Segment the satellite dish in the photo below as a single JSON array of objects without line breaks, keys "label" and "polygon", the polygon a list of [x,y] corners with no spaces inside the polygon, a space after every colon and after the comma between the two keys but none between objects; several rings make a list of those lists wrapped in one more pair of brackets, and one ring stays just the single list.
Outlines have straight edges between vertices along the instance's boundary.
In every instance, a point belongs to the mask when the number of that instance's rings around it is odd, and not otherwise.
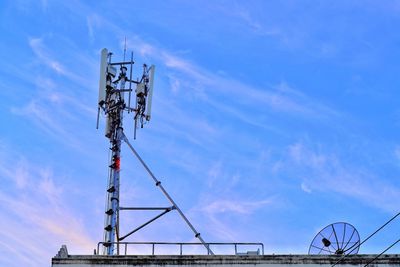
[{"label": "satellite dish", "polygon": [[359,234],[355,227],[350,224],[343,222],[339,222],[328,225],[324,228],[316,235],[311,243],[308,254],[311,255],[332,255],[357,254],[359,250],[360,239]]}]

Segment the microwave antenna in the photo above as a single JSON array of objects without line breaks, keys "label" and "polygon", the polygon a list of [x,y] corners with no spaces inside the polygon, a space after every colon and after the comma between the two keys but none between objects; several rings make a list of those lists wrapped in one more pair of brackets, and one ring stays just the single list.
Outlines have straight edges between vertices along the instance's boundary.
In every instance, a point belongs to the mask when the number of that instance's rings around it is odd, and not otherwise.
[{"label": "microwave antenna", "polygon": [[[177,210],[183,219],[201,242],[206,248],[210,254],[213,254],[209,247],[205,242],[174,201],[133,147],[126,136],[123,129],[123,122],[124,112],[133,113],[134,125],[134,139],[136,139],[137,128],[141,128],[151,120],[151,113],[155,67],[154,65],[149,66],[143,63],[141,78],[132,79],[134,62],[132,53],[129,61],[125,61],[126,47],[126,42],[125,40],[124,59],[120,62],[113,61],[112,54],[105,48],[101,50],[100,67],[100,74],[98,98],[97,129],[99,125],[99,120],[100,114],[104,114],[106,119],[105,126],[105,136],[109,139],[111,154],[109,161],[109,168],[105,214],[103,243],[103,254],[108,255],[112,255],[119,254],[119,243],[126,238],[162,216],[172,210]],[[122,142],[125,142],[147,171],[155,183],[172,205],[171,207],[120,207],[120,158]],[[126,234],[121,235],[119,226],[121,210],[162,210],[163,212],[147,222]],[[131,99],[133,96],[135,105],[131,106]]]}]

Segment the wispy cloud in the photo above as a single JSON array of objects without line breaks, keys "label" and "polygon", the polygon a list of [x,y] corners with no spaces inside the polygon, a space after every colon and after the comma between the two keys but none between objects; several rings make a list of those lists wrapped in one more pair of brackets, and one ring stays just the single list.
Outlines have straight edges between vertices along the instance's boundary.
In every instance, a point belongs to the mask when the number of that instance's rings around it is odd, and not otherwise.
[{"label": "wispy cloud", "polygon": [[[212,136],[198,134],[205,130],[202,124],[211,125],[210,120],[211,116],[207,116],[206,120],[202,119],[203,115],[199,113],[187,114],[178,117],[180,111],[185,110],[185,105],[189,105],[193,102],[203,107],[207,112],[215,114],[215,118],[228,118],[241,123],[287,137],[288,133],[271,123],[277,114],[288,119],[300,119],[317,123],[321,123],[329,127],[336,127],[331,122],[335,120],[342,121],[344,117],[342,113],[306,95],[283,81],[275,85],[271,85],[261,88],[247,84],[239,80],[205,70],[200,66],[163,48],[144,41],[138,36],[128,38],[128,49],[141,52],[141,56],[152,62],[162,65],[157,69],[164,69],[170,90],[163,90],[159,86],[157,91],[158,101],[157,106],[161,104],[163,112],[156,114],[164,121],[172,121],[163,127],[164,133],[175,132],[185,135],[191,142],[205,145],[212,141],[217,144],[220,138],[226,140],[233,133],[223,130],[222,125],[227,122],[216,119]],[[164,79],[162,73],[158,78],[158,84]],[[157,108],[153,109],[157,113]],[[189,123],[190,128],[186,127]]]},{"label": "wispy cloud", "polygon": [[301,184],[301,188],[304,192],[308,193],[312,193],[312,191],[307,185],[307,183],[306,185],[303,181]]},{"label": "wispy cloud", "polygon": [[96,29],[102,25],[102,21],[100,17],[96,14],[91,14],[86,17],[87,26],[88,30],[89,37],[92,42],[95,40],[95,33]]},{"label": "wispy cloud", "polygon": [[205,206],[203,209],[206,213],[213,214],[223,213],[227,212],[230,213],[247,214],[247,215],[252,213],[256,210],[266,206],[273,203],[272,199],[268,199],[257,201],[239,201],[224,199],[220,199],[207,204]]},{"label": "wispy cloud", "polygon": [[67,133],[65,128],[61,125],[57,119],[53,118],[51,110],[48,110],[36,101],[32,100],[28,105],[22,108],[12,108],[12,112],[17,115],[27,116],[29,118],[33,120],[37,127],[39,127],[46,132],[54,137],[59,136],[65,140],[64,138],[69,139],[72,137]]},{"label": "wispy cloud", "polygon": [[[246,199],[240,199],[236,198],[234,199],[226,197],[216,197],[208,201],[203,199],[197,208],[192,209],[190,213],[202,214],[202,225],[208,225],[207,238],[209,239],[229,241],[236,241],[246,239],[248,242],[248,231],[242,228],[243,222],[238,222],[246,218],[250,218],[254,212],[261,210],[275,204],[276,199],[273,197],[265,199],[253,201],[250,201]],[[232,221],[237,221],[237,224],[232,224]]]},{"label": "wispy cloud", "polygon": [[77,74],[69,69],[59,61],[55,59],[51,52],[52,52],[45,44],[42,38],[30,38],[28,42],[33,52],[38,60],[37,64],[42,64],[46,66],[58,74],[66,77],[72,81],[79,84],[85,84],[87,80],[83,77],[81,75]]},{"label": "wispy cloud", "polygon": [[396,146],[394,150],[394,155],[399,162],[400,162],[400,146]]},{"label": "wispy cloud", "polygon": [[279,39],[284,37],[281,36],[283,35],[282,30],[275,26],[265,25],[265,23],[262,23],[255,18],[248,9],[237,5],[226,15],[232,16],[240,20],[245,25],[250,29],[250,31],[257,35],[277,38]]},{"label": "wispy cloud", "polygon": [[[279,128],[271,126],[267,117],[277,113],[286,116],[321,122],[321,121],[330,122],[332,118],[343,117],[339,112],[308,96],[296,89],[284,80],[280,83],[262,86],[252,86],[240,80],[208,70],[173,51],[164,48],[154,42],[150,43],[139,36],[129,32],[105,17],[94,13],[89,16],[83,12],[89,7],[78,3],[79,8],[69,4],[65,4],[72,11],[87,18],[89,32],[93,32],[95,25],[102,24],[102,30],[114,34],[120,41],[121,48],[125,46],[124,38],[127,37],[127,50],[132,50],[146,60],[159,65],[158,69],[167,74],[157,74],[158,89],[157,94],[160,102],[165,102],[166,109],[157,115],[167,118],[171,114],[176,114],[170,109],[182,110],[182,106],[177,103],[187,103],[194,99],[196,103],[210,109],[216,114],[221,113],[244,123],[281,134],[285,134]],[[247,12],[238,7],[237,16],[240,16],[255,28],[261,28],[260,24]],[[194,124],[197,118],[193,116],[186,116],[186,119]],[[170,87],[169,90],[162,90],[159,85],[164,80],[168,80],[162,87]],[[187,130],[173,126],[173,130],[183,133]],[[178,101],[168,101],[176,97]],[[158,112],[156,107],[153,112]],[[196,138],[191,138],[194,143]],[[191,137],[188,133],[187,138]]]},{"label": "wispy cloud", "polygon": [[332,153],[326,153],[319,151],[314,151],[301,142],[291,145],[288,149],[289,161],[287,166],[294,164],[299,179],[303,180],[301,186],[304,192],[332,192],[342,194],[350,198],[354,198],[371,206],[391,212],[397,211],[396,201],[400,196],[400,189],[378,177],[372,172],[365,168],[354,165],[345,164],[338,156]]},{"label": "wispy cloud", "polygon": [[[42,266],[48,264],[49,260],[61,244],[68,244],[71,251],[82,251],[91,252],[96,243],[87,233],[79,215],[71,211],[66,200],[63,187],[57,182],[52,171],[47,167],[35,165],[22,158],[19,162],[7,158],[0,163],[0,180],[7,181],[8,187],[0,189],[0,227],[4,230],[0,232],[1,240],[6,241],[2,249],[11,257],[18,257],[21,261],[25,262],[25,266]],[[25,257],[27,250],[30,255]],[[4,159],[4,154],[0,157]]]},{"label": "wispy cloud", "polygon": [[29,40],[29,44],[35,54],[41,61],[52,69],[56,72],[60,74],[66,75],[67,73],[64,66],[63,66],[57,61],[51,58],[46,52],[44,48],[43,43],[41,38],[32,38]]},{"label": "wispy cloud", "polygon": [[[82,148],[82,144],[77,136],[76,128],[83,123],[83,119],[91,117],[94,121],[96,115],[95,106],[87,105],[88,100],[85,96],[85,91],[66,90],[65,81],[54,75],[49,75],[45,72],[35,71],[36,75],[25,80],[30,83],[33,90],[28,93],[26,93],[26,88],[22,89],[30,98],[27,102],[19,106],[14,104],[10,110],[13,114],[24,117],[32,122],[36,127],[54,138],[58,139],[75,148]],[[50,50],[46,46],[42,38],[30,38],[29,43],[34,53],[39,61],[61,76],[65,76],[71,82],[79,82],[83,86],[83,80],[80,76],[70,72],[67,68],[52,57]]]}]

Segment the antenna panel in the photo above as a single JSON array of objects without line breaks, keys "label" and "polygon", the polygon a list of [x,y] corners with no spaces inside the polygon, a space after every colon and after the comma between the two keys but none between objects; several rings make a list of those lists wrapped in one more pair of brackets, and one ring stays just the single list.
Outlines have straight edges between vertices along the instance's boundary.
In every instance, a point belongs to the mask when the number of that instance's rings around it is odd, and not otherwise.
[{"label": "antenna panel", "polygon": [[115,78],[117,71],[117,70],[114,66],[108,65],[107,68],[107,74],[111,76],[113,78]]},{"label": "antenna panel", "polygon": [[101,52],[100,71],[99,90],[98,99],[98,103],[101,107],[104,104],[106,96],[106,81],[107,63],[108,51],[105,47]]},{"label": "antenna panel", "polygon": [[153,65],[150,67],[149,74],[149,88],[147,100],[147,109],[146,120],[149,121],[150,121],[151,115],[152,99],[153,91],[154,78],[155,70],[155,65]]},{"label": "antenna panel", "polygon": [[112,134],[112,123],[113,121],[111,117],[107,114],[106,119],[105,132],[105,136],[108,138],[110,138]]},{"label": "antenna panel", "polygon": [[144,95],[145,93],[145,84],[143,83],[138,83],[136,89],[136,94],[137,96]]}]

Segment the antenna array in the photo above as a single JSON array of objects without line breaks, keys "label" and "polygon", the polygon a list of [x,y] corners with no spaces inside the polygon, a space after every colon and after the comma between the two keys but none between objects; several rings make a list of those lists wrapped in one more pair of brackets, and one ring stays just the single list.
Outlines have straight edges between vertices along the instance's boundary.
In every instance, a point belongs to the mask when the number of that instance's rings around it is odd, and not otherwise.
[{"label": "antenna array", "polygon": [[[151,115],[151,108],[155,68],[154,64],[149,67],[143,63],[143,73],[141,78],[136,80],[132,80],[133,60],[133,52],[131,55],[131,60],[127,62],[111,62],[112,53],[109,53],[105,47],[101,52],[100,75],[99,88],[98,105],[97,128],[99,124],[99,114],[102,109],[107,117],[105,136],[110,138],[115,125],[118,125],[119,121],[118,111],[134,112],[135,128],[135,140],[136,138],[136,130],[139,122],[141,129],[146,122],[150,121]],[[135,106],[131,107],[132,84],[136,86],[135,93]],[[125,94],[127,92],[128,102],[125,102]],[[117,67],[119,67],[119,73],[117,77]],[[126,76],[129,68],[129,78]],[[126,83],[129,83],[129,88],[126,88]]]}]

